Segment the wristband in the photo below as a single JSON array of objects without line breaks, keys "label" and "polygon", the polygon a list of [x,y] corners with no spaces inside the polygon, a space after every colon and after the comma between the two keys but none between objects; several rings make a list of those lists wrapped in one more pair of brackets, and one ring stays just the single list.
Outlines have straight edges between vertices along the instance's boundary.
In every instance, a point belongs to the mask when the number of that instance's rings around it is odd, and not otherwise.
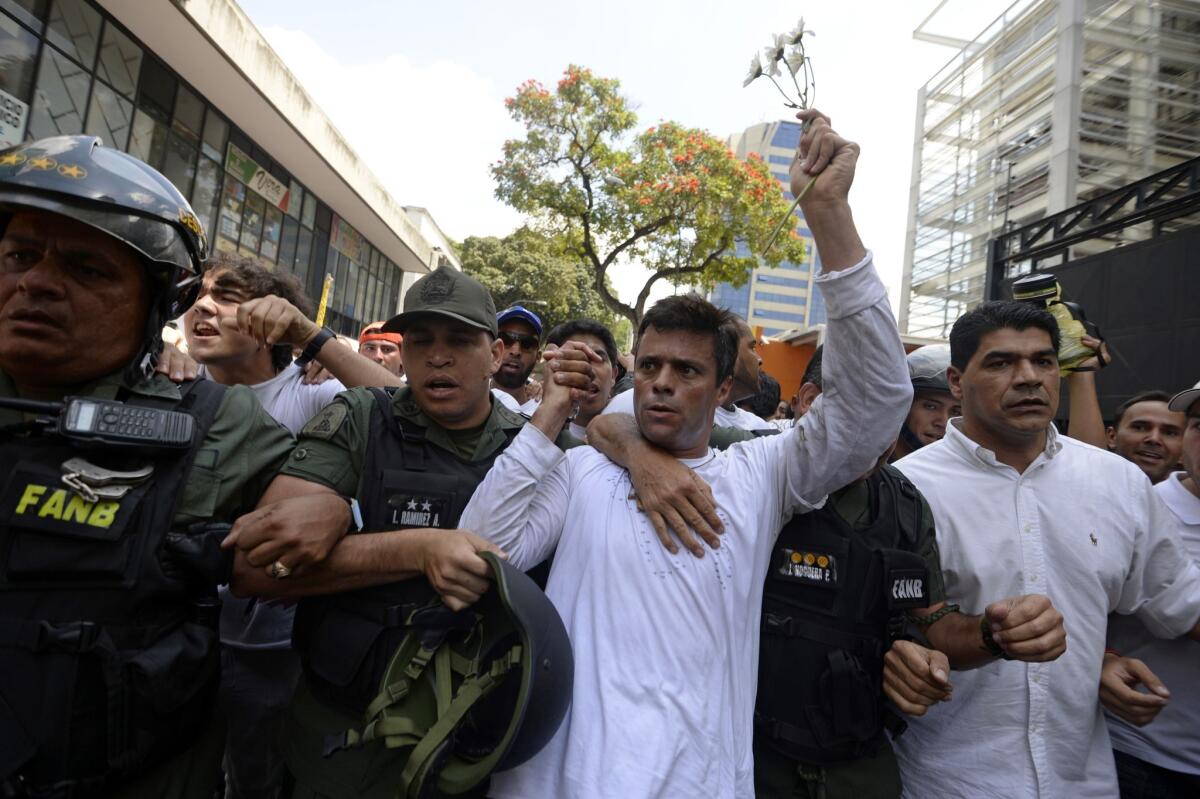
[{"label": "wristband", "polygon": [[987,620],[986,616],[982,616],[980,623],[980,628],[983,645],[982,648],[994,657],[1006,660],[1011,660],[1011,658],[1000,646],[994,639],[990,625]]},{"label": "wristband", "polygon": [[1124,657],[1119,651],[1114,648],[1109,647],[1104,649],[1104,654],[1107,655],[1111,654],[1119,658]]},{"label": "wristband", "polygon": [[306,367],[316,356],[321,349],[330,339],[334,338],[336,334],[329,327],[323,327],[304,349],[300,356],[295,360],[295,364],[302,368]]}]

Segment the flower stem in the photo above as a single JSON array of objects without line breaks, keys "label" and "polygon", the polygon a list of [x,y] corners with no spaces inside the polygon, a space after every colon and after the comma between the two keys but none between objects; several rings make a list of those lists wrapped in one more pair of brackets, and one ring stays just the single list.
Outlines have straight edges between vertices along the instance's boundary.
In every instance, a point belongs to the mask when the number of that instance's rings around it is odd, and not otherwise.
[{"label": "flower stem", "polygon": [[793,214],[796,209],[815,183],[819,176],[813,175],[795,199],[789,208],[786,214],[782,217],[763,247],[760,256],[765,257],[778,237],[787,221]]},{"label": "flower stem", "polygon": [[801,108],[796,103],[791,100],[786,93],[778,83],[773,76],[767,73],[764,73],[770,80],[784,98],[786,107],[795,108]]}]

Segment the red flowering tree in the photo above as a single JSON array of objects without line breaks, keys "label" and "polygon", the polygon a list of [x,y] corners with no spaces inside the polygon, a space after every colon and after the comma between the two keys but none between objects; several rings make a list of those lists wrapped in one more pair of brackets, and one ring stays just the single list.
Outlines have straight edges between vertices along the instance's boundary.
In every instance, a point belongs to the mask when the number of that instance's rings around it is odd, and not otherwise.
[{"label": "red flowering tree", "polygon": [[[652,287],[659,280],[708,288],[718,282],[744,283],[777,221],[788,213],[789,201],[761,159],[739,160],[722,142],[706,132],[669,121],[634,134],[637,118],[615,80],[594,76],[590,70],[571,65],[553,92],[533,79],[520,85],[515,95],[505,101],[511,115],[526,127],[525,137],[505,142],[503,159],[493,166],[497,197],[534,218],[536,224],[565,241],[567,248],[591,269],[596,292],[608,307],[639,325]],[[632,306],[614,295],[606,277],[619,259],[641,264],[652,272]],[[773,266],[783,260],[799,262],[806,256],[792,216],[789,229],[763,258]]]}]

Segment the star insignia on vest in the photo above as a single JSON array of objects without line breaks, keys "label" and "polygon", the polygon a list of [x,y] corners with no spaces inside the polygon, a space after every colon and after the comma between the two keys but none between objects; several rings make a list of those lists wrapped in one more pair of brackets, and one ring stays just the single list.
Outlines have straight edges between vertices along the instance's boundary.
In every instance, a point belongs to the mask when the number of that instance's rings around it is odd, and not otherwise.
[{"label": "star insignia on vest", "polygon": [[48,170],[55,169],[58,165],[56,160],[44,156],[40,156],[29,160],[27,165],[31,168],[41,170]]},{"label": "star insignia on vest", "polygon": [[86,178],[87,172],[83,167],[73,164],[61,165],[57,168],[58,173],[63,176],[75,179],[81,179]]},{"label": "star insignia on vest", "polygon": [[327,406],[309,421],[301,430],[301,435],[326,440],[331,439],[346,420],[348,413],[347,406],[340,402],[335,402]]},{"label": "star insignia on vest", "polygon": [[24,155],[14,152],[10,152],[0,157],[0,166],[14,166],[22,164],[27,159]]},{"label": "star insignia on vest", "polygon": [[448,270],[439,269],[428,278],[422,287],[420,295],[421,301],[426,304],[442,304],[453,294],[455,280]]}]

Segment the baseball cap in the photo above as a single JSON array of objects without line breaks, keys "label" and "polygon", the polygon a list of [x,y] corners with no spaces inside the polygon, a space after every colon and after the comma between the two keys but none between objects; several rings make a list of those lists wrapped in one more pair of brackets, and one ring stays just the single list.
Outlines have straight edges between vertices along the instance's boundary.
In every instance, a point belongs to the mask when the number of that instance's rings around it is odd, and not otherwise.
[{"label": "baseball cap", "polygon": [[498,334],[495,307],[491,295],[485,287],[469,276],[449,266],[443,266],[416,281],[405,295],[402,312],[386,322],[380,330],[385,333],[403,333],[416,317],[423,315],[438,315],[447,317],[488,332],[494,337]]},{"label": "baseball cap", "polygon": [[1168,404],[1168,409],[1172,411],[1178,411],[1187,412],[1193,404],[1200,399],[1200,381],[1193,388],[1184,390],[1172,397]]},{"label": "baseball cap", "polygon": [[507,321],[515,319],[526,322],[533,327],[535,334],[540,338],[543,331],[543,326],[541,320],[536,314],[521,306],[517,305],[508,308],[498,314],[496,320],[498,325],[502,324]]}]

